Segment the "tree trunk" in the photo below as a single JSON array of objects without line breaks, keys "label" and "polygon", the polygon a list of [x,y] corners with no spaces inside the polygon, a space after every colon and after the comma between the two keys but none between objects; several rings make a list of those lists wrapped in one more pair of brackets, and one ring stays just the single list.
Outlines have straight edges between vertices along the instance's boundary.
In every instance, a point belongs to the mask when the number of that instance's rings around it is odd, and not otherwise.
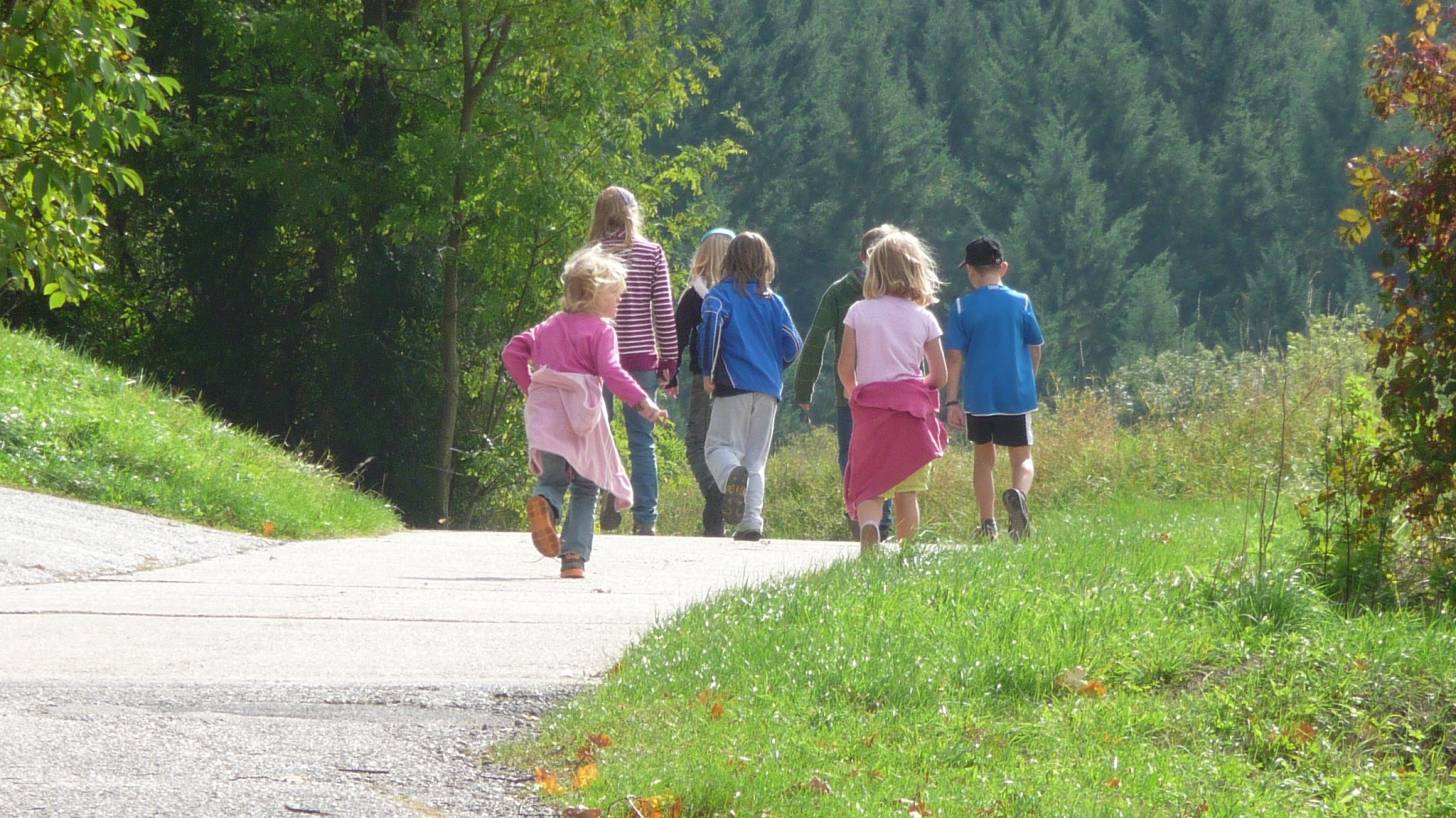
[{"label": "tree trunk", "polygon": [[464,172],[457,167],[453,182],[451,224],[448,232],[443,263],[440,337],[441,369],[443,390],[440,407],[439,426],[436,448],[436,486],[438,521],[441,526],[447,525],[450,511],[450,494],[453,475],[454,437],[458,414],[460,383],[460,370],[458,344],[459,294],[459,266],[464,237],[462,205],[464,196]]},{"label": "tree trunk", "polygon": [[511,19],[508,15],[499,22],[487,21],[483,32],[486,36],[477,49],[469,17],[469,0],[458,0],[457,7],[461,24],[462,71],[461,106],[457,129],[457,157],[453,176],[449,222],[442,266],[442,290],[440,340],[443,385],[436,445],[436,505],[439,525],[447,526],[450,514],[450,493],[453,476],[454,443],[459,404],[460,370],[458,343],[460,262],[465,240],[466,149],[472,132],[476,106],[487,83],[501,66],[503,49],[511,29]]}]

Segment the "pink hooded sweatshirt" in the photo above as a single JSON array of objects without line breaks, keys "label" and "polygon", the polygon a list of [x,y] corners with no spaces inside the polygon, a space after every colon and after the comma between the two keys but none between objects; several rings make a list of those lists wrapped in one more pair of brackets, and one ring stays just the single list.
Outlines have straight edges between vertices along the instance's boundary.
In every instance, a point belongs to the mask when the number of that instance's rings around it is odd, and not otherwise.
[{"label": "pink hooded sweatshirt", "polygon": [[632,492],[606,418],[603,383],[627,404],[636,406],[648,397],[620,364],[616,332],[610,323],[595,314],[558,312],[540,324],[514,337],[501,352],[509,374],[526,395],[526,426],[532,471],[540,474],[540,452],[549,452],[563,457],[578,473],[614,495],[619,510],[632,505]]},{"label": "pink hooded sweatshirt", "polygon": [[844,497],[848,512],[853,518],[859,502],[881,497],[924,466],[943,455],[948,444],[948,431],[938,416],[940,403],[938,391],[927,386],[921,378],[874,382],[857,386],[850,398],[853,426],[846,471]]},{"label": "pink hooded sweatshirt", "polygon": [[533,373],[527,396],[525,412],[531,471],[538,475],[542,472],[541,453],[546,452],[562,456],[577,473],[611,493],[618,511],[630,508],[633,502],[632,487],[616,447],[607,417],[601,377],[579,373],[562,373],[542,367]]}]

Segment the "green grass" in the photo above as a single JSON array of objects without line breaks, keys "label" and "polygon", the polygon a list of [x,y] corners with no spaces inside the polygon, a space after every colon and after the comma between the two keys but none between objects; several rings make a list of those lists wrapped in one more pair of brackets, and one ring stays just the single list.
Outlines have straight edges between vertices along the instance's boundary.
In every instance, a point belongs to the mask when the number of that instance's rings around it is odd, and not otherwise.
[{"label": "green grass", "polygon": [[234,428],[188,400],[66,351],[36,335],[0,329],[0,484],[137,510],[206,525],[285,538],[311,538],[387,532],[400,527],[396,513],[380,498],[359,493],[329,470],[303,461],[255,434]]},{"label": "green grass", "polygon": [[[585,803],[613,818],[628,816],[632,797],[654,797],[688,817],[911,816],[1456,816],[1456,622],[1394,611],[1351,616],[1311,588],[1298,569],[1309,550],[1292,507],[1316,485],[1323,420],[1338,384],[1365,361],[1358,334],[1325,322],[1277,356],[1170,355],[1130,372],[1126,386],[1060,395],[1055,409],[1037,415],[1037,480],[1032,499],[1039,533],[1027,543],[965,544],[976,520],[969,451],[960,443],[939,462],[924,507],[924,545],[699,604],[643,637],[602,685],[554,712],[539,738],[500,749],[507,761],[555,772],[562,803]],[[771,537],[837,537],[843,528],[833,432],[822,428],[784,442],[769,461],[766,515]],[[668,477],[663,488],[664,529],[692,532],[700,503],[690,479]],[[1255,554],[1260,503],[1275,474],[1283,474],[1283,507],[1260,575]],[[611,738],[584,768],[578,754],[593,735]],[[1082,686],[1064,674],[1084,668]]]},{"label": "green grass", "polygon": [[[907,816],[918,802],[938,816],[1456,815],[1456,625],[1399,614],[1344,618],[1286,569],[1257,578],[1229,570],[1243,546],[1244,512],[1239,503],[1111,498],[1040,514],[1038,536],[1030,543],[911,548],[901,556],[844,563],[823,572],[698,605],[642,639],[601,687],[555,712],[538,741],[502,751],[514,762],[554,770],[565,781],[588,734],[607,735],[612,744],[595,752],[599,778],[562,798],[627,816],[625,795],[654,796],[682,804],[684,816]],[[1078,665],[1107,690],[1104,696],[1081,695],[1057,684],[1058,675]]]}]

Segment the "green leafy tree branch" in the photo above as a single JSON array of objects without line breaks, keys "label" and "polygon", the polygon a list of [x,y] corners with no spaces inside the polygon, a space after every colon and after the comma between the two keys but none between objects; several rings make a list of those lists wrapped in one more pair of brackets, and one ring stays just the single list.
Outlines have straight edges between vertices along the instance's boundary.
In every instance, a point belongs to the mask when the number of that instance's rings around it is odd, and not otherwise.
[{"label": "green leafy tree branch", "polygon": [[158,129],[149,111],[166,107],[168,96],[179,90],[176,81],[153,75],[137,53],[141,38],[136,23],[146,15],[132,0],[52,0],[48,2],[12,2],[0,5],[0,178],[0,277],[9,288],[41,289],[53,308],[85,298],[103,265],[98,246],[107,216],[105,196],[127,190],[142,192],[142,177],[116,159],[122,152],[147,144]]}]

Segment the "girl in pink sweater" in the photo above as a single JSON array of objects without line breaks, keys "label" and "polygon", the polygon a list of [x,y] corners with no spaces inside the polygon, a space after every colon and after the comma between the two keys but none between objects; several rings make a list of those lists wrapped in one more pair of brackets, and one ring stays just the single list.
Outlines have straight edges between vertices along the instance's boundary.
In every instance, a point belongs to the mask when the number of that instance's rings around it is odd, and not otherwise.
[{"label": "girl in pink sweater", "polygon": [[929,489],[930,464],[943,454],[949,438],[939,418],[939,388],[946,383],[947,369],[939,324],[928,309],[942,283],[937,276],[934,260],[922,242],[911,233],[897,229],[884,236],[870,249],[863,291],[865,299],[852,305],[847,313],[837,372],[849,397],[853,423],[845,481],[845,504],[860,526],[861,553],[868,556],[878,548],[883,499],[894,496],[897,533],[902,541],[912,536],[919,522],[918,494]]},{"label": "girl in pink sweater", "polygon": [[[602,384],[651,425],[669,419],[620,364],[616,331],[611,323],[627,285],[625,264],[595,244],[576,253],[564,266],[562,311],[510,340],[501,354],[509,374],[527,396],[525,414],[531,469],[539,478],[525,509],[534,545],[546,557],[560,556],[562,578],[581,578],[591,554],[598,485],[608,489],[620,510],[632,505],[632,488],[617,452],[608,421]],[[569,486],[572,499],[562,536],[556,531]]]}]

